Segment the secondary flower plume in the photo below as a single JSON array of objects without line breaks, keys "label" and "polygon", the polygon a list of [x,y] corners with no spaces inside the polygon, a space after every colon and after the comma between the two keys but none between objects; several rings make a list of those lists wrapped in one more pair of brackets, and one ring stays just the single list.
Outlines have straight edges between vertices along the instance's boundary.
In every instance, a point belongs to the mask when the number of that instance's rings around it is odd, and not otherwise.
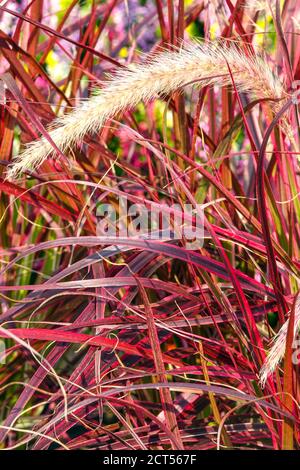
[{"label": "secondary flower plume", "polygon": [[[283,325],[277,334],[273,339],[272,346],[268,356],[260,372],[260,381],[263,387],[264,386],[268,378],[275,370],[284,356],[285,352],[289,320],[287,320]],[[295,302],[294,307],[295,311],[294,326],[294,340],[300,328],[300,295],[298,292]]]},{"label": "secondary flower plume", "polygon": [[[150,56],[144,63],[132,64],[127,68],[117,71],[103,86],[102,90],[97,90],[91,98],[80,105],[71,112],[56,119],[48,130],[50,138],[62,152],[67,152],[69,148],[82,141],[85,135],[99,131],[107,119],[112,118],[118,113],[136,105],[142,100],[147,101],[158,96],[165,96],[183,87],[191,82],[198,82],[199,86],[214,85],[231,85],[233,80],[238,90],[246,92],[253,98],[268,99],[273,112],[283,105],[277,101],[286,98],[286,93],[280,80],[267,63],[264,57],[253,53],[250,49],[234,44],[229,45],[223,42],[205,44],[195,43],[185,45],[175,50],[165,50],[154,56]],[[8,172],[8,178],[15,178],[26,170],[34,170],[51,154],[55,152],[50,142],[43,136],[38,140],[30,143],[22,154],[17,156]]]}]

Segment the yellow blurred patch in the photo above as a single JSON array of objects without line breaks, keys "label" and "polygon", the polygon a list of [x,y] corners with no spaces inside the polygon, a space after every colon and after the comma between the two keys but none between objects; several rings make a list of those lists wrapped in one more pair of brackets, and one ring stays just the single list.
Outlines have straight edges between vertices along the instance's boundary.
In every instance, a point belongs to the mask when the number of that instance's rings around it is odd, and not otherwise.
[{"label": "yellow blurred patch", "polygon": [[50,74],[52,79],[56,81],[59,81],[63,79],[65,74],[64,73],[64,67],[62,67],[62,61],[60,60],[58,55],[52,50],[53,51],[50,51],[47,57],[46,64],[48,68],[49,74]]},{"label": "yellow blurred patch", "polygon": [[126,47],[122,47],[119,53],[119,54],[121,58],[127,58],[128,56],[128,49]]},{"label": "yellow blurred patch", "polygon": [[217,22],[216,22],[210,26],[210,36],[211,40],[212,40],[216,39],[218,30],[219,27]]}]

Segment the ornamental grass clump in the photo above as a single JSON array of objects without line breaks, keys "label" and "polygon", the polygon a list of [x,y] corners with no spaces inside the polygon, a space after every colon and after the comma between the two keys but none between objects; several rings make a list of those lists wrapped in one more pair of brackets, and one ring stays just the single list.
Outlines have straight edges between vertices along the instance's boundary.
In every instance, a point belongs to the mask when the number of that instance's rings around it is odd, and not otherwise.
[{"label": "ornamental grass clump", "polygon": [[0,2],[0,284],[0,449],[63,450],[142,450],[200,450],[220,449],[243,450],[300,450],[299,335],[300,235],[299,124],[300,36],[297,30],[299,15],[297,1],[196,1],[127,0],[64,2],[57,8],[57,2]]}]

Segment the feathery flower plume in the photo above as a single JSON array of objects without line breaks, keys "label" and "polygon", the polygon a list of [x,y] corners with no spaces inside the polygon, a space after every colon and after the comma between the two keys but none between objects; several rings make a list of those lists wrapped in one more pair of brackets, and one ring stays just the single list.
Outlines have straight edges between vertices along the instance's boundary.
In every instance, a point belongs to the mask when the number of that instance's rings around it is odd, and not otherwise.
[{"label": "feathery flower plume", "polygon": [[[269,376],[273,373],[283,357],[285,353],[287,333],[289,320],[287,320],[283,325],[272,341],[272,346],[267,358],[261,369],[260,374],[260,382],[263,388]],[[300,328],[300,293],[298,293],[295,302],[294,306],[295,310],[294,327],[294,341]]]},{"label": "feathery flower plume", "polygon": [[[61,151],[65,152],[77,142],[81,142],[85,135],[99,131],[107,119],[112,118],[119,112],[135,106],[142,100],[147,101],[158,96],[167,95],[183,87],[189,82],[199,81],[200,86],[219,84],[223,86],[232,84],[229,69],[239,90],[248,93],[254,98],[264,98],[273,100],[284,99],[287,95],[280,80],[267,64],[265,59],[259,55],[255,55],[249,50],[245,52],[241,47],[235,44],[228,45],[222,42],[208,44],[192,43],[172,51],[168,50],[151,57],[141,64],[132,64],[127,68],[119,71],[105,83],[103,89],[95,92],[93,96],[71,112],[55,120],[49,131],[51,139]],[[44,136],[29,144],[23,153],[17,157],[8,172],[8,178],[15,178],[24,171],[36,169],[55,150]],[[281,105],[273,101],[270,105],[275,113]]]},{"label": "feathery flower plume", "polygon": [[248,0],[245,4],[246,8],[260,11],[268,9],[270,4],[271,8],[275,8],[275,5],[276,1],[274,0],[270,0],[270,2],[269,4],[268,0]]}]

